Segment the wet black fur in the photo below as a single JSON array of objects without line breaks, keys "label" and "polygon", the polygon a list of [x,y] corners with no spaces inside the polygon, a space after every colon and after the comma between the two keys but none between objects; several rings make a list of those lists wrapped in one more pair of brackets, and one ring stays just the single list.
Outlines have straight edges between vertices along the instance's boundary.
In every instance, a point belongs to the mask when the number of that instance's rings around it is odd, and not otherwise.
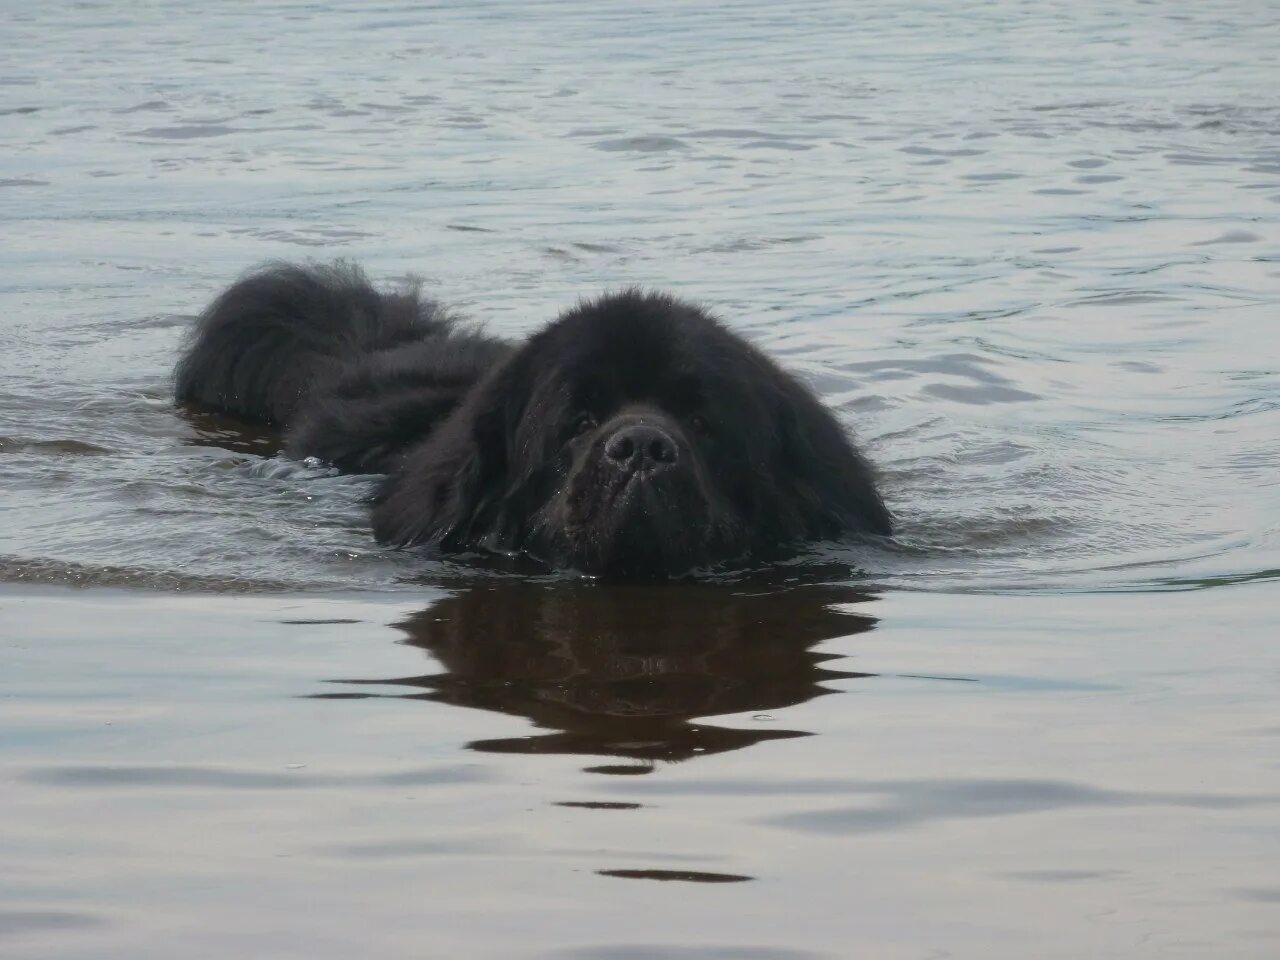
[{"label": "wet black fur", "polygon": [[[222,294],[200,317],[176,372],[177,397],[281,429],[289,455],[319,457],[349,471],[387,474],[373,510],[373,528],[381,543],[529,554],[552,565],[607,576],[668,576],[715,563],[773,558],[799,543],[863,533],[889,534],[892,521],[875,488],[872,471],[831,414],[804,386],[704,311],[668,295],[629,290],[580,303],[519,345],[466,329],[414,288],[398,293],[376,292],[354,265],[326,266],[272,265],[246,277]],[[673,462],[621,462],[603,451],[610,439],[631,428],[661,432]]]}]

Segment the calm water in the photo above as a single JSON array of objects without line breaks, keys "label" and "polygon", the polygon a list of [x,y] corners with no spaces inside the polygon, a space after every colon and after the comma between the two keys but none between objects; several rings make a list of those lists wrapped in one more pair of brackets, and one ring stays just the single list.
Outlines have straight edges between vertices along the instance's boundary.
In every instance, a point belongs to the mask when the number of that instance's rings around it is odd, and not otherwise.
[{"label": "calm water", "polygon": [[[1276,957],[1280,948],[1280,264],[1280,8],[1265,2],[947,3],[320,3],[0,4],[0,923],[5,958],[458,957],[576,960],[811,960],[815,958]],[[258,260],[355,257],[387,283],[413,274],[496,332],[521,337],[581,295],[634,282],[699,299],[815,385],[880,463],[901,534],[883,548],[820,548],[780,569],[702,585],[614,589],[561,577],[517,578],[377,549],[363,515],[370,481],[275,457],[272,438],[173,410],[168,377],[183,328],[216,290]]]}]

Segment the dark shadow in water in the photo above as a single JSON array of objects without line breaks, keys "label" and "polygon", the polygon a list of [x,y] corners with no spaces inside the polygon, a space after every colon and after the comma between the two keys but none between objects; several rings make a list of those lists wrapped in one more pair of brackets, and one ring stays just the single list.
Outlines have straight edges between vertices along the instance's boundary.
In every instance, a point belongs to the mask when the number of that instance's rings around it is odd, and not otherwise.
[{"label": "dark shadow in water", "polygon": [[280,435],[269,426],[253,424],[191,404],[179,404],[178,409],[180,417],[195,433],[186,440],[193,445],[213,447],[239,453],[271,457],[280,453],[283,447]]},{"label": "dark shadow in water", "polygon": [[702,716],[781,709],[829,692],[823,681],[869,676],[823,666],[837,656],[811,650],[819,641],[868,631],[876,618],[834,606],[871,600],[849,587],[817,586],[779,590],[736,584],[609,586],[591,583],[493,583],[453,595],[398,624],[410,643],[430,653],[444,669],[440,672],[402,678],[332,681],[340,684],[408,688],[412,692],[328,694],[319,696],[416,698],[526,717],[548,734],[471,742],[469,748],[485,752],[571,754],[619,757],[644,763],[587,767],[597,773],[632,774],[649,772],[654,761],[676,761],[743,748],[761,742],[809,735],[802,731],[778,729],[763,717],[745,729],[696,723]]},{"label": "dark shadow in water", "polygon": [[33,933],[70,931],[101,927],[106,925],[104,920],[91,914],[56,910],[14,910],[0,909],[0,938]]},{"label": "dark shadow in water", "polygon": [[612,869],[595,871],[599,875],[630,879],[644,879],[662,881],[672,881],[710,883],[732,883],[749,881],[755,878],[744,875],[706,872],[702,871],[684,871],[649,869]]},{"label": "dark shadow in water", "polygon": [[730,944],[703,944],[687,946],[676,946],[654,943],[612,944],[569,948],[539,955],[544,960],[816,960],[833,957],[833,954],[764,946],[742,946]]}]

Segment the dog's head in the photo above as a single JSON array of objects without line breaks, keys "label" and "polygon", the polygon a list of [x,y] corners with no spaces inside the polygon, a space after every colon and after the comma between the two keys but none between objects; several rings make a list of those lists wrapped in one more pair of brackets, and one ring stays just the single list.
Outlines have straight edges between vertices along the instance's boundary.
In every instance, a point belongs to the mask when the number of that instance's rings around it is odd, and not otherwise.
[{"label": "dog's head", "polygon": [[390,479],[374,518],[380,538],[393,543],[435,543],[446,549],[477,548],[525,552],[557,566],[610,577],[671,576],[702,566],[774,552],[791,543],[859,532],[889,533],[890,519],[874,487],[871,471],[829,412],[800,384],[702,310],[673,298],[631,290],[579,305],[540,331],[477,388],[452,417]]}]

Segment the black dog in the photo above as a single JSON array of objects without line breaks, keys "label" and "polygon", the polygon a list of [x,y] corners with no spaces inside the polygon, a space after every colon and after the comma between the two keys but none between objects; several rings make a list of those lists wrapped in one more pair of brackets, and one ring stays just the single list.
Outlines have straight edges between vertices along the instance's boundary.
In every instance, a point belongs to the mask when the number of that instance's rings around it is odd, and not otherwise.
[{"label": "black dog", "polygon": [[871,469],[829,412],[802,385],[701,309],[666,295],[629,290],[572,307],[521,345],[498,340],[466,328],[415,289],[390,295],[373,289],[358,268],[340,263],[325,267],[270,266],[234,284],[203,313],[177,370],[177,397],[282,429],[288,454],[321,458],[348,472],[387,473],[373,510],[373,528],[384,544],[527,554],[552,565],[609,577],[663,577],[723,562],[768,559],[801,542],[891,531],[891,518],[876,490]]}]

